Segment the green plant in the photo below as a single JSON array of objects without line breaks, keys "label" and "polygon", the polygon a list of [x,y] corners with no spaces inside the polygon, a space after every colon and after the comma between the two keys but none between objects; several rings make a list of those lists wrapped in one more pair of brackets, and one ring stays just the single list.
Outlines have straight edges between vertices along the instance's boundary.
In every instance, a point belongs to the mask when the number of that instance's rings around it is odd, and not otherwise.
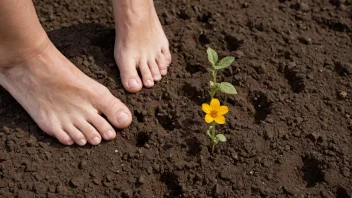
[{"label": "green plant", "polygon": [[225,82],[218,83],[217,80],[217,75],[220,69],[221,70],[227,68],[231,65],[234,60],[234,57],[228,56],[224,58],[220,61],[218,63],[218,54],[212,48],[208,47],[207,51],[208,57],[208,59],[211,64],[211,68],[207,68],[207,71],[211,74],[212,78],[210,82],[210,95],[212,99],[218,91],[220,91],[227,94],[237,94],[237,90],[235,88],[231,83]]},{"label": "green plant", "polygon": [[229,56],[224,58],[218,62],[218,55],[212,48],[207,48],[208,59],[211,64],[211,68],[207,68],[207,70],[211,75],[210,86],[210,90],[209,92],[211,99],[210,105],[206,103],[202,104],[202,110],[206,113],[205,118],[205,122],[209,124],[209,128],[205,133],[210,137],[211,141],[211,150],[213,154],[216,145],[220,142],[226,142],[226,138],[225,135],[216,133],[216,124],[225,124],[226,119],[224,115],[230,110],[226,105],[221,106],[219,100],[214,97],[218,91],[228,94],[237,94],[237,90],[235,88],[231,83],[225,82],[217,82],[217,75],[220,69],[224,69],[229,67],[234,60],[234,57]]}]

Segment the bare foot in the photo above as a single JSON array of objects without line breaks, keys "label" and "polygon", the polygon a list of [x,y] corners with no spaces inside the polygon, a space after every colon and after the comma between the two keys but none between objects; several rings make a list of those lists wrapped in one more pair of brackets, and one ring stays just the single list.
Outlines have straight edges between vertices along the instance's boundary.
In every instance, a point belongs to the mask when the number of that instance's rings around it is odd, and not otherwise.
[{"label": "bare foot", "polygon": [[[82,146],[88,142],[93,145],[99,144],[102,139],[109,140],[115,138],[116,134],[113,128],[100,114],[105,114],[111,123],[118,128],[123,128],[127,126],[131,123],[131,114],[127,107],[110,93],[107,88],[85,75],[78,69],[56,49],[49,40],[47,46],[41,53],[19,65],[14,67],[7,66],[6,70],[0,71],[0,85],[10,92],[13,97],[19,102],[30,115],[42,130],[48,134],[55,137],[62,143],[68,145],[75,143]],[[20,57],[15,58],[20,59]]]},{"label": "bare foot", "polygon": [[[169,44],[161,25],[155,10],[154,5],[152,0],[113,0],[114,11],[116,32],[115,49],[115,59],[119,68],[121,77],[122,83],[126,90],[130,92],[139,92],[143,86],[149,88],[154,86],[154,81],[160,81],[162,76],[167,75],[167,68],[171,62],[171,55],[169,49]],[[141,80],[136,70],[139,69],[143,79]]]}]

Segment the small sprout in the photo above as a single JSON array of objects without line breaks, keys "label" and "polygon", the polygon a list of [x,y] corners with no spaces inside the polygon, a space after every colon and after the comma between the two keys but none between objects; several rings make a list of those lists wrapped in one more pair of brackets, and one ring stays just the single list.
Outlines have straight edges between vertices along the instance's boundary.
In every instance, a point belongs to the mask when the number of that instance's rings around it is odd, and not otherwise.
[{"label": "small sprout", "polygon": [[220,91],[227,94],[237,94],[237,91],[233,85],[227,82],[217,83],[217,74],[219,70],[227,68],[231,65],[234,60],[234,57],[230,57],[230,56],[223,58],[219,63],[218,60],[218,55],[213,49],[209,48],[207,49],[208,59],[211,64],[211,68],[206,68],[207,71],[211,74],[212,78],[210,82],[210,95],[212,99],[218,91]]},{"label": "small sprout", "polygon": [[211,99],[210,105],[206,103],[202,104],[202,110],[206,113],[205,118],[206,123],[210,124],[209,128],[205,133],[211,138],[211,144],[212,152],[214,152],[215,145],[221,142],[226,142],[226,137],[222,134],[216,134],[215,128],[217,124],[225,124],[226,119],[224,115],[230,110],[226,105],[220,106],[220,102],[218,99],[214,98],[215,94],[219,91],[226,94],[237,94],[237,90],[231,83],[225,82],[217,83],[217,74],[220,69],[224,69],[229,67],[232,63],[234,61],[234,57],[226,57],[218,62],[218,54],[212,49],[208,47],[207,52],[209,61],[211,65],[211,68],[206,68],[211,75],[212,79],[210,81],[210,90],[209,92]]}]

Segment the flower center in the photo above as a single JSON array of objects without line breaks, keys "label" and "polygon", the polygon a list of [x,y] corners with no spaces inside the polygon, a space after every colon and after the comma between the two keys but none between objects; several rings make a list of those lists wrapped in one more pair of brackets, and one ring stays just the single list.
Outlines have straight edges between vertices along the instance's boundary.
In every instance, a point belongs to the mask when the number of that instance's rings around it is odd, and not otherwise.
[{"label": "flower center", "polygon": [[210,113],[210,114],[213,118],[217,117],[218,112],[216,110],[212,110]]}]

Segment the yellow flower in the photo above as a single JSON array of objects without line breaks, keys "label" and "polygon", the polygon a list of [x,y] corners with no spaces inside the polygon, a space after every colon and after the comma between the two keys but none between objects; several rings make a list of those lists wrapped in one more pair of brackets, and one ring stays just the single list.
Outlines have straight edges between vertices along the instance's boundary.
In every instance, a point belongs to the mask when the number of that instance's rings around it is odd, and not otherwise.
[{"label": "yellow flower", "polygon": [[205,103],[203,104],[202,105],[202,110],[206,113],[205,120],[206,123],[211,123],[214,121],[218,124],[224,124],[225,122],[225,118],[224,116],[229,110],[227,106],[220,106],[220,102],[218,99],[214,98],[213,98],[210,103],[210,105]]}]

